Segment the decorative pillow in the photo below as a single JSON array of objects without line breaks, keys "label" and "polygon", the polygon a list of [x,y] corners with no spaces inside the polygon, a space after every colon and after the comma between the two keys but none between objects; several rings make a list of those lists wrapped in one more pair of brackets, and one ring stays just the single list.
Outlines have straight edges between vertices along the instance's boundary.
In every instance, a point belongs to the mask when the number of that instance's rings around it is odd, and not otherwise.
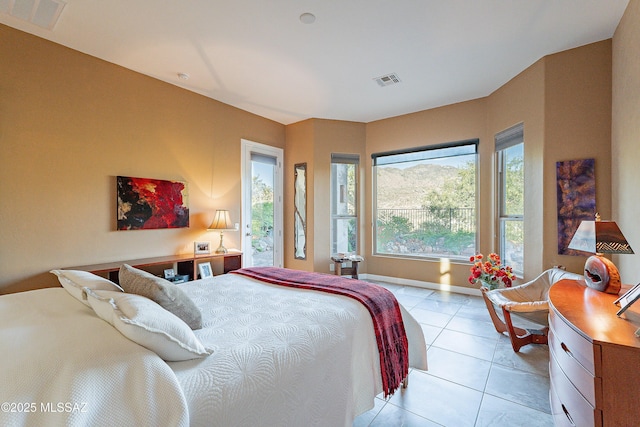
[{"label": "decorative pillow", "polygon": [[107,279],[86,271],[74,270],[51,270],[50,272],[58,277],[58,279],[61,284],[70,294],[89,307],[89,303],[86,300],[83,290],[86,287],[93,290],[103,290],[123,292],[123,289],[113,282]]},{"label": "decorative pillow", "polygon": [[122,264],[119,273],[119,278],[120,284],[126,292],[137,294],[148,298],[155,302],[187,323],[191,329],[200,329],[202,326],[202,316],[200,311],[194,303],[183,290],[176,285],[162,278],[153,275],[145,271],[137,269],[126,264]]},{"label": "decorative pillow", "polygon": [[165,361],[180,361],[206,357],[211,354],[212,350],[205,348],[186,323],[154,302],[139,295],[109,291],[93,290],[85,288],[88,301],[98,316],[112,325],[127,338],[153,351]]}]

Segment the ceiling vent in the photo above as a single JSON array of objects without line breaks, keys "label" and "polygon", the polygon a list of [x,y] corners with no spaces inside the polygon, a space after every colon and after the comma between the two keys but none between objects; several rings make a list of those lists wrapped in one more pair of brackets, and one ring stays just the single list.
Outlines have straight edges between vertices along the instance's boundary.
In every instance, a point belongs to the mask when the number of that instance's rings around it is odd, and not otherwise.
[{"label": "ceiling vent", "polygon": [[42,28],[49,30],[53,30],[66,3],[59,0],[0,0],[0,12],[31,23]]},{"label": "ceiling vent", "polygon": [[401,81],[397,75],[396,73],[392,73],[379,77],[373,79],[378,83],[378,85],[382,87],[400,83]]}]

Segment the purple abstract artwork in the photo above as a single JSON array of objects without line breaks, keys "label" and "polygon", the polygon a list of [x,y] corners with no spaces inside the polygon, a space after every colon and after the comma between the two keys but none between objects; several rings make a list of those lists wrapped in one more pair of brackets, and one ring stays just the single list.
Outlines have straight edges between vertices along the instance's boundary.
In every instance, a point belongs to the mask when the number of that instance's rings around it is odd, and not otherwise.
[{"label": "purple abstract artwork", "polygon": [[594,220],[596,209],[595,174],[595,159],[582,159],[560,162],[556,162],[557,178],[557,190],[558,254],[567,255],[584,255],[584,253],[567,248],[577,228],[583,220]]}]

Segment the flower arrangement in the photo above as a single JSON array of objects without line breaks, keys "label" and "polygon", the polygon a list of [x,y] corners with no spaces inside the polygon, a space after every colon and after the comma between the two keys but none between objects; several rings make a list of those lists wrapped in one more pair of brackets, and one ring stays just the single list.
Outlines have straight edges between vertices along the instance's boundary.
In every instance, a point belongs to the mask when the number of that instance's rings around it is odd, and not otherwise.
[{"label": "flower arrangement", "polygon": [[483,261],[483,254],[477,254],[469,258],[470,262],[474,265],[470,268],[471,274],[468,280],[472,284],[488,287],[490,290],[502,287],[511,287],[513,282],[516,277],[510,266],[502,265],[500,256],[494,253],[490,253],[487,261]]}]

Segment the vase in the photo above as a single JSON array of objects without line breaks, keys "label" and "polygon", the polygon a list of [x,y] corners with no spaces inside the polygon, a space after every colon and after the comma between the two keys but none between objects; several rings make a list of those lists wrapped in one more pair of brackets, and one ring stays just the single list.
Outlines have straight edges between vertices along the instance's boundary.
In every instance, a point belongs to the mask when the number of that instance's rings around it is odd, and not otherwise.
[{"label": "vase", "polygon": [[498,288],[499,287],[498,284],[493,283],[482,280],[480,280],[481,286],[486,288],[489,290],[493,290]]}]

